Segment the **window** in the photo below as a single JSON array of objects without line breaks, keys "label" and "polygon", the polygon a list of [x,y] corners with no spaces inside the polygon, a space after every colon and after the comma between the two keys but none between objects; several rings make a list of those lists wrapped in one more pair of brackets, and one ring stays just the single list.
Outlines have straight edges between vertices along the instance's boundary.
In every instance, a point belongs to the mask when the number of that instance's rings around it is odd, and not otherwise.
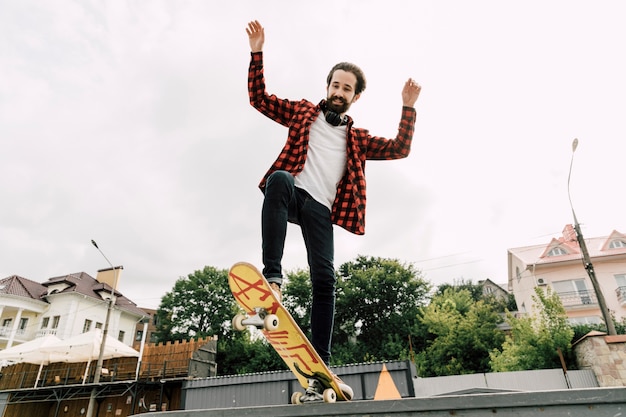
[{"label": "window", "polygon": [[3,325],[1,326],[7,328],[11,326],[12,320],[12,318],[8,318],[3,320]]},{"label": "window", "polygon": [[101,322],[96,322],[95,327],[97,329],[102,329],[103,325]]},{"label": "window", "polygon": [[158,342],[158,338],[156,333],[150,333],[149,336],[150,343],[156,343]]},{"label": "window", "polygon": [[22,318],[20,319],[19,330],[24,331],[26,329],[28,322],[29,319],[27,318]]},{"label": "window", "polygon": [[560,297],[562,302],[565,307],[583,304],[583,305],[594,304],[596,301],[594,292],[587,290],[585,279],[577,279],[573,280],[569,280],[552,282],[553,287]]},{"label": "window", "polygon": [[626,287],[626,274],[617,274],[615,275],[614,275],[616,282],[617,286],[620,287]]},{"label": "window", "polygon": [[610,249],[625,248],[626,248],[626,242],[622,240],[612,240],[609,246]]},{"label": "window", "polygon": [[547,256],[549,257],[565,255],[568,253],[565,250],[560,247],[554,247],[548,252]]},{"label": "window", "polygon": [[58,316],[54,316],[53,319],[51,328],[53,329],[57,329],[59,325],[60,317],[60,316],[56,315]]},{"label": "window", "polygon": [[92,320],[86,319],[84,323],[83,330],[82,332],[85,333],[90,331],[91,329],[92,324]]},{"label": "window", "polygon": [[140,341],[142,340],[143,332],[142,330],[138,330],[136,333],[135,341]]},{"label": "window", "polygon": [[552,283],[554,288],[557,293],[578,292],[587,292],[586,284],[584,279],[576,279],[574,280],[558,281]]},{"label": "window", "polygon": [[42,322],[41,329],[44,329],[48,327],[49,323],[49,317],[43,317]]},{"label": "window", "polygon": [[124,342],[125,332],[123,331],[119,331],[118,337],[118,341],[123,342]]}]

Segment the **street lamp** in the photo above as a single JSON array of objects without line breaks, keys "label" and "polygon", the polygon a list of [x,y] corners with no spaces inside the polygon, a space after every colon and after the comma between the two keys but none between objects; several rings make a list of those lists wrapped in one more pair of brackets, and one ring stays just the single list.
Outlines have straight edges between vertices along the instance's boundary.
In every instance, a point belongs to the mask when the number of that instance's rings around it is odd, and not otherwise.
[{"label": "street lamp", "polygon": [[108,306],[102,334],[102,339],[93,382],[94,386],[91,392],[87,410],[86,417],[93,417],[96,405],[97,389],[97,384],[99,384],[103,362],[103,357],[106,345],[106,340],[108,333],[108,329],[110,318],[114,303],[114,293],[117,280],[118,268],[113,267],[113,265],[100,249],[94,240],[91,240],[92,245],[99,251],[114,271],[115,277],[111,287],[111,293],[108,302]]},{"label": "street lamp", "polygon": [[607,331],[609,335],[616,335],[617,333],[611,316],[601,289],[596,277],[594,269],[577,219],[575,213],[571,199],[570,188],[570,183],[574,154],[578,145],[578,140],[576,137],[572,143],[572,153],[568,178],[568,197],[574,220],[574,227],[579,245],[581,249],[583,257],[583,265],[587,272],[595,291],[600,309],[607,327]]}]

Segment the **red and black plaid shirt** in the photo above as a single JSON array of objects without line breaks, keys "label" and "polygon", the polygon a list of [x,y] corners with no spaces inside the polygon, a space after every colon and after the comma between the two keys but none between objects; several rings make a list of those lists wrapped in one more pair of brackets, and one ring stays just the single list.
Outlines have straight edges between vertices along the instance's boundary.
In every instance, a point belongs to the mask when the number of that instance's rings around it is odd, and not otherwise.
[{"label": "red and black plaid shirt", "polygon": [[[346,171],[339,184],[332,208],[331,219],[334,223],[357,235],[364,235],[365,227],[366,197],[365,163],[367,159],[376,160],[387,160],[404,158],[409,155],[416,115],[414,107],[403,107],[397,136],[393,139],[371,136],[367,130],[353,127],[353,120],[349,118],[347,132],[347,162]],[[288,128],[288,138],[280,154],[263,178],[259,186],[263,191],[268,176],[276,170],[285,170],[296,176],[301,172],[305,163],[308,147],[310,125],[320,115],[322,102],[316,105],[306,100],[294,101],[279,98],[266,93],[263,69],[263,52],[251,53],[251,59],[248,78],[248,87],[250,103],[264,115]]]}]

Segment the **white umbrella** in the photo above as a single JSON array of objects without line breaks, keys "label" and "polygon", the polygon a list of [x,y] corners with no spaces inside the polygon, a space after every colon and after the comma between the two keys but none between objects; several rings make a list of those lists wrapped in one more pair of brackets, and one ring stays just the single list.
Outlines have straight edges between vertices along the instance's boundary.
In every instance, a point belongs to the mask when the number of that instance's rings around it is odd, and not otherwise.
[{"label": "white umbrella", "polygon": [[0,351],[0,361],[4,360],[15,363],[25,363],[40,364],[35,384],[35,388],[37,386],[43,366],[50,363],[50,355],[45,350],[45,348],[55,345],[62,341],[54,335],[47,335]]}]

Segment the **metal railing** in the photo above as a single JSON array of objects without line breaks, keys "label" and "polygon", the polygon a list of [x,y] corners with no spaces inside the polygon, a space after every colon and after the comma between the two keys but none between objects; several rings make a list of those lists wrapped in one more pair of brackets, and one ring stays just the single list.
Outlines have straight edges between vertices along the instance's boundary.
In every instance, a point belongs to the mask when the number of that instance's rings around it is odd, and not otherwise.
[{"label": "metal railing", "polygon": [[581,307],[597,305],[598,301],[595,292],[590,290],[582,290],[580,291],[564,292],[558,293],[562,303],[565,308],[572,307]]}]

